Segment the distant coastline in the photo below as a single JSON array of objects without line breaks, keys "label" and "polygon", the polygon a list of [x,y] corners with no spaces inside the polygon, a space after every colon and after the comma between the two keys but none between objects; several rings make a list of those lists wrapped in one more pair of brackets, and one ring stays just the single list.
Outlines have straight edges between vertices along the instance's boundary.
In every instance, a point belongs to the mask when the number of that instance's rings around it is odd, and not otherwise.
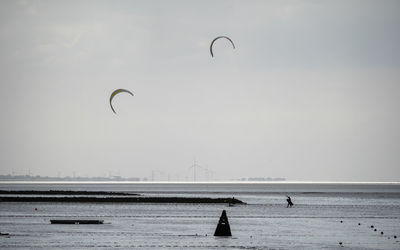
[{"label": "distant coastline", "polygon": [[[68,176],[64,177],[54,177],[35,175],[36,176],[30,175],[13,175],[7,174],[9,175],[0,175],[0,182],[19,182],[23,181],[36,182],[144,182],[142,183],[151,182],[155,182],[155,181],[147,178],[142,179],[137,177],[131,177],[127,178],[119,176],[101,177],[72,177]],[[250,177],[246,178],[223,180],[222,182],[228,181],[231,182],[279,182],[286,181],[286,178],[276,177]],[[178,182],[178,181],[170,181],[162,181],[161,182]],[[180,181],[179,182],[193,182],[191,181]],[[201,180],[196,182],[202,182]]]},{"label": "distant coastline", "polygon": [[218,184],[218,183],[225,184],[267,184],[309,184],[377,184],[400,185],[400,180],[396,181],[304,181],[286,180],[286,178],[254,177],[236,179],[218,180],[211,180],[205,181],[199,180],[195,182],[192,180],[178,180],[180,181],[172,180],[168,181],[152,180],[145,178],[142,179],[137,177],[125,178],[119,176],[103,177],[56,177],[24,175],[11,175],[0,175],[0,183],[13,183],[17,184],[30,183],[72,183],[91,183],[93,184],[98,183],[111,184],[126,183],[155,184],[213,184],[211,183]]},{"label": "distant coastline", "polygon": [[136,182],[141,181],[141,179],[136,177],[127,178],[119,177],[121,176],[101,177],[72,177],[68,176],[64,177],[54,177],[35,175],[36,176],[30,175],[13,175],[7,174],[9,175],[0,175],[0,181],[50,181],[48,182],[57,181],[63,182],[74,181],[79,181],[77,182],[84,181],[104,182],[111,181],[127,181]]}]

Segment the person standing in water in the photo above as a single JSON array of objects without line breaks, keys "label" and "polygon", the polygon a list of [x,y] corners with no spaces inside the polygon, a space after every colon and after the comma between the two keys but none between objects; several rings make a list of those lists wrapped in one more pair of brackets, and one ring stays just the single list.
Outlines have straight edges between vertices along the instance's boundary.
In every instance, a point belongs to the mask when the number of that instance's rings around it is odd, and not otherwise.
[{"label": "person standing in water", "polygon": [[287,206],[287,208],[290,207],[294,206],[293,205],[293,204],[291,200],[290,196],[287,196],[287,199],[286,199],[288,203]]}]

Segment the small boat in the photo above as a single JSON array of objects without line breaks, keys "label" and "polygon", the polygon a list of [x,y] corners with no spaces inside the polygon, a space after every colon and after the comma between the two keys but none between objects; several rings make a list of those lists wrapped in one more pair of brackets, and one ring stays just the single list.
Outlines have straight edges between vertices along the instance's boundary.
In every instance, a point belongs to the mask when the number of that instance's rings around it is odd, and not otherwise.
[{"label": "small boat", "polygon": [[66,220],[50,220],[51,224],[103,224],[104,221],[102,220],[89,220],[73,219],[70,219]]}]

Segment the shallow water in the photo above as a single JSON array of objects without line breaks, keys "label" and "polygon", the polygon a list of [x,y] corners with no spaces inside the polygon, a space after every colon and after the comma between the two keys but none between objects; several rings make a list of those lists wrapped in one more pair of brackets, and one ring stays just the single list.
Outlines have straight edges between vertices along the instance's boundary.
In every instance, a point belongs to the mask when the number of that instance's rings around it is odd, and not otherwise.
[{"label": "shallow water", "polygon": [[[206,184],[131,184],[98,184],[50,184],[13,184],[0,184],[2,190],[51,190],[75,190],[124,191],[139,193],[145,195],[228,197],[233,196],[249,204],[230,207],[224,204],[152,204],[56,203],[0,203],[0,231],[9,233],[9,236],[0,236],[0,248],[64,249],[105,248],[133,248],[156,249],[169,248],[212,249],[216,248],[257,249],[340,249],[339,241],[348,249],[400,249],[400,238],[394,239],[394,235],[400,236],[400,194],[399,185],[379,186],[375,185],[349,186],[340,184],[325,186],[314,186],[297,184],[293,187],[289,184],[279,186],[242,184],[213,184],[214,186]],[[58,225],[49,223],[52,218],[88,218],[105,220],[105,225]],[[233,237],[214,237],[213,233],[223,209],[227,211]],[[289,194],[295,204],[293,208],[286,208],[285,194]],[[377,233],[370,228],[371,224],[377,228]]]}]

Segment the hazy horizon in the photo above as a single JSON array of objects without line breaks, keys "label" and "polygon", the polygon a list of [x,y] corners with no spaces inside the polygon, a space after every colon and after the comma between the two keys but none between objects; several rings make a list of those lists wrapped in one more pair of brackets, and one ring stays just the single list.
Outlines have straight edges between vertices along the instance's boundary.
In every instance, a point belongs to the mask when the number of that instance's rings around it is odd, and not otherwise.
[{"label": "hazy horizon", "polygon": [[[198,179],[236,179],[244,177],[282,177],[294,181],[400,181],[400,28],[400,1],[235,1],[85,1],[0,1],[0,100],[2,120],[0,124],[0,174],[24,174],[56,176],[97,176],[150,177],[155,174],[162,178],[181,179],[193,175],[192,162],[198,162]],[[133,91],[134,97],[123,93],[115,97],[113,103],[117,114],[112,113],[109,103],[110,94],[119,87]],[[227,41],[218,40],[214,46],[214,57],[210,56],[209,44],[217,36],[229,36],[235,43],[235,50]]]}]

